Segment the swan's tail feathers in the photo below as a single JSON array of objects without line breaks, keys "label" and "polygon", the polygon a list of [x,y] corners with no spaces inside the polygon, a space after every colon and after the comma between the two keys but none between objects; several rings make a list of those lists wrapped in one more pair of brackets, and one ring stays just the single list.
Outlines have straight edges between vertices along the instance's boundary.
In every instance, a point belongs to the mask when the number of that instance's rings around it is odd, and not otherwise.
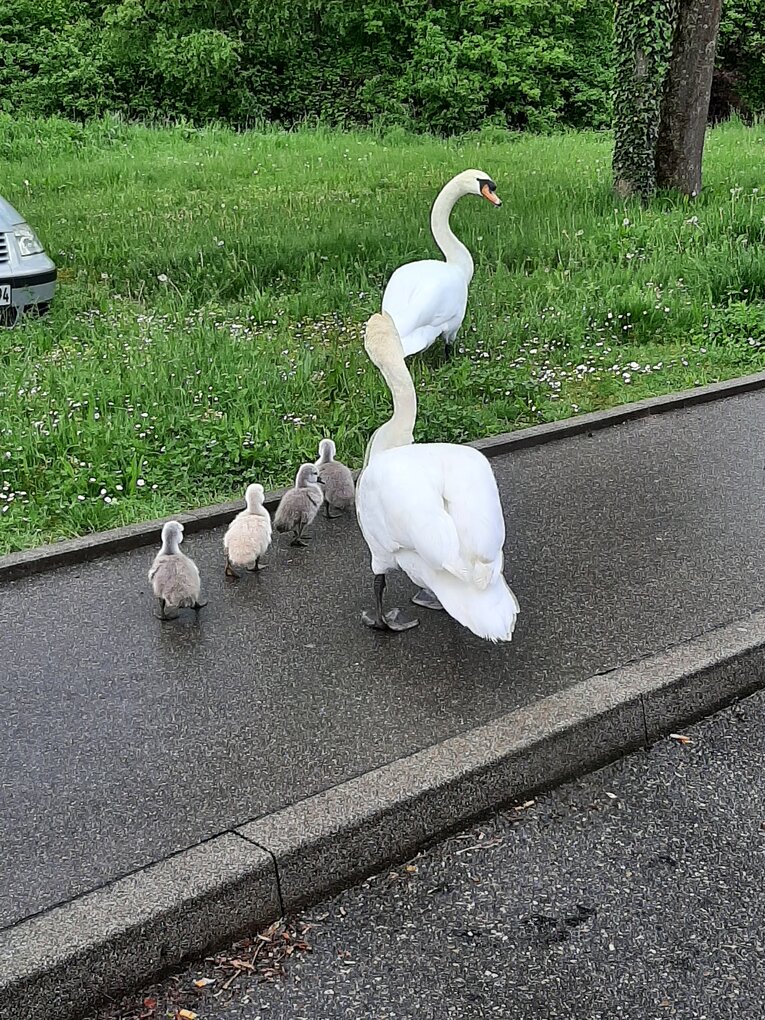
[{"label": "swan's tail feathers", "polygon": [[477,636],[492,642],[511,641],[519,610],[519,603],[501,573],[483,589],[474,583],[470,584],[444,570],[433,570],[414,553],[399,553],[396,558],[400,566],[416,583],[423,584],[433,591],[449,615]]}]

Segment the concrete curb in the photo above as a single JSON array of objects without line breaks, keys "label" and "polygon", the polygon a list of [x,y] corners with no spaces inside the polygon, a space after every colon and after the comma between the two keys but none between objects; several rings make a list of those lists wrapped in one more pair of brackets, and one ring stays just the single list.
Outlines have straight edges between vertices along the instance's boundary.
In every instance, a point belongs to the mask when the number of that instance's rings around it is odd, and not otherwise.
[{"label": "concrete curb", "polygon": [[290,911],[304,906],[410,855],[428,843],[486,813],[598,767],[765,685],[765,610],[731,624],[647,658],[592,677],[550,697],[253,822],[0,932],[0,1020],[31,1020],[46,1015],[61,1020],[76,1020],[95,1002],[141,984],[182,961]]},{"label": "concrete curb", "polygon": [[180,963],[183,959],[268,922],[280,915],[280,901],[272,856],[234,833],[227,833],[0,932],[0,1019],[5,1020],[37,1020],[46,1016],[56,1020],[71,1020],[82,1015],[91,1005],[130,989],[138,982]]},{"label": "concrete curb", "polygon": [[655,742],[660,736],[765,685],[765,615],[765,611],[648,658],[589,679],[475,729],[324,792],[238,829],[243,836],[269,849],[276,862],[283,905],[287,911],[303,907],[396,861],[405,859],[422,846],[507,803],[588,772],[629,751]]},{"label": "concrete curb", "polygon": [[[647,399],[601,412],[592,413],[478,440],[466,445],[473,446],[489,458],[574,436],[593,432],[651,415],[660,414],[765,388],[765,371],[725,382],[713,384],[666,396]],[[85,562],[106,555],[130,550],[159,542],[162,525],[168,517],[60,542],[0,557],[0,582],[9,581],[69,564]],[[175,515],[189,534],[225,525],[244,507],[243,499]],[[273,512],[285,489],[279,489],[266,493],[266,506]]]}]

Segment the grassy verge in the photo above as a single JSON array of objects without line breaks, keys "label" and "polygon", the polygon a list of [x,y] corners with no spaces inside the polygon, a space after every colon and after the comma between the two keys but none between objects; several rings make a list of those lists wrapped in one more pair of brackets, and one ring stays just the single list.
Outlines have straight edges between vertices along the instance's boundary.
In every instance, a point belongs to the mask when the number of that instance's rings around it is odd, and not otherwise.
[{"label": "grassy verge", "polygon": [[225,130],[151,129],[104,121],[84,128],[61,121],[4,122],[0,126],[3,193],[34,225],[61,269],[61,287],[50,318],[0,333],[0,553],[237,496],[251,479],[270,486],[288,482],[301,460],[314,458],[319,437],[333,435],[344,460],[360,464],[367,438],[388,412],[387,396],[360,348],[360,325],[379,304],[385,280],[400,262],[434,254],[428,226],[429,205],[440,185],[454,173],[474,165],[496,178],[503,208],[465,198],[455,210],[452,224],[474,253],[476,266],[460,356],[447,366],[434,351],[412,363],[421,404],[417,438],[461,441],[765,368],[765,186],[765,126],[716,128],[708,141],[704,194],[695,204],[661,198],[648,209],[616,207],[609,190],[610,139],[593,133],[538,137],[489,132],[454,141],[311,131],[236,134]]}]

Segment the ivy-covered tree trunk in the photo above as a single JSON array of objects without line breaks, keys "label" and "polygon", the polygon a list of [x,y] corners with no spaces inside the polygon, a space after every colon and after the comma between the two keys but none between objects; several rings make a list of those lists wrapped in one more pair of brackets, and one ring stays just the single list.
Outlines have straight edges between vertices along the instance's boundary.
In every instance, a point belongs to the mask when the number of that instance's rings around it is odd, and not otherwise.
[{"label": "ivy-covered tree trunk", "polygon": [[615,142],[613,164],[615,191],[621,198],[636,195],[647,198],[656,190],[656,149],[659,132],[664,81],[669,62],[677,0],[617,0],[615,10],[615,61],[614,116]]},{"label": "ivy-covered tree trunk", "polygon": [[694,197],[701,191],[701,170],[704,141],[709,108],[717,38],[721,13],[722,0],[680,0],[674,34],[671,57],[665,81],[656,154],[657,186],[677,189]]}]

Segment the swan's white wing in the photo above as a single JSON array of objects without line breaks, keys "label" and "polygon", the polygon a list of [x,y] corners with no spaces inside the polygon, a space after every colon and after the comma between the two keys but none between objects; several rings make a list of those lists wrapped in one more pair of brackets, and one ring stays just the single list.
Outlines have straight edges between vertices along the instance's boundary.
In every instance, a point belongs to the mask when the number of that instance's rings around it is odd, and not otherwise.
[{"label": "swan's white wing", "polygon": [[394,272],[383,295],[382,310],[392,317],[402,341],[405,357],[431,346],[442,332],[453,333],[460,327],[466,311],[468,288],[464,274],[456,267],[437,260],[424,260],[404,265]]},{"label": "swan's white wing", "polygon": [[488,460],[475,449],[454,444],[416,444],[383,452],[366,469],[363,480],[369,491],[369,502],[384,528],[389,548],[403,547],[418,551],[440,568],[456,555],[490,561],[500,557],[505,538],[504,519],[496,482]]},{"label": "swan's white wing", "polygon": [[397,565],[396,556],[401,549],[414,550],[436,568],[459,557],[459,541],[454,525],[446,511],[441,493],[440,468],[418,455],[422,447],[409,446],[386,451],[374,458],[364,470],[357,495],[357,513],[360,525],[373,557],[373,570],[392,569]]},{"label": "swan's white wing", "polygon": [[454,523],[460,538],[460,546],[463,557],[468,560],[495,564],[497,574],[502,568],[502,550],[505,539],[505,522],[496,481],[488,459],[477,451],[469,447],[456,447],[450,444],[432,444],[431,449],[442,452],[444,485],[443,495],[447,511]]}]

